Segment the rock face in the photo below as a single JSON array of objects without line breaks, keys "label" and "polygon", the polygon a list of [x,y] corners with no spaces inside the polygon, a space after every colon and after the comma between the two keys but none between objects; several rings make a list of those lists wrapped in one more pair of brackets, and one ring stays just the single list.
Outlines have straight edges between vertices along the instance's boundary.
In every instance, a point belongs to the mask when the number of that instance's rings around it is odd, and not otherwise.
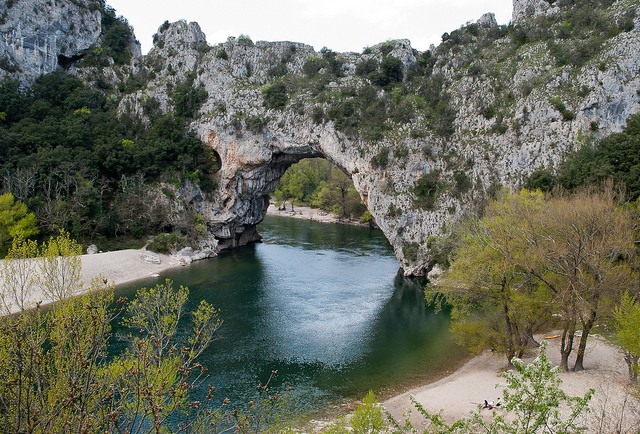
[{"label": "rock face", "polygon": [[55,71],[61,60],[73,58],[96,43],[101,33],[101,12],[95,7],[95,0],[62,1],[58,0],[0,0],[0,14],[3,18],[0,28],[0,54],[5,62],[0,71],[4,76],[8,74],[25,82],[30,82],[40,75]]},{"label": "rock face", "polygon": [[[406,274],[425,274],[432,260],[431,245],[448,224],[467,212],[482,208],[488,194],[500,186],[518,188],[530,173],[541,167],[557,167],[570,150],[623,128],[629,115],[640,111],[640,15],[637,4],[620,0],[607,12],[614,21],[634,7],[636,21],[599,46],[597,56],[571,64],[557,61],[545,40],[515,44],[490,14],[483,16],[474,27],[452,32],[447,41],[430,53],[419,53],[405,40],[389,41],[367,49],[363,54],[316,53],[311,46],[289,42],[252,42],[244,38],[229,38],[226,42],[210,47],[197,23],[178,22],[159,28],[154,47],[147,56],[134,58],[128,72],[150,78],[143,88],[122,98],[119,109],[146,118],[144,101],[154,100],[162,113],[172,110],[171,91],[179,83],[188,81],[207,90],[208,96],[190,125],[222,165],[216,176],[217,190],[205,195],[194,185],[180,192],[189,207],[206,218],[210,250],[239,246],[259,239],[256,227],[265,216],[269,196],[288,167],[303,158],[325,157],[349,174],[367,207],[390,242]],[[410,119],[382,119],[387,132],[372,139],[346,131],[331,112],[365,111],[367,106],[353,108],[361,91],[374,89],[371,102],[403,100],[412,112]],[[44,38],[22,37],[25,27],[16,27],[5,35],[4,49],[14,60],[25,46],[49,61],[32,65],[40,73],[54,63],[49,53],[71,53],[89,44],[98,31],[86,15],[82,35],[63,49],[49,49],[55,39],[56,47],[62,46],[53,29]],[[437,83],[440,94],[431,107],[419,86],[414,97],[380,83],[362,72],[365,63],[380,65],[391,59],[386,65],[405,82],[420,69],[427,83]],[[557,13],[557,7],[543,0],[514,0],[514,22],[526,24],[528,18]],[[444,133],[434,127],[433,112],[445,100],[451,123]],[[428,177],[438,178],[431,184],[432,204],[421,203],[416,187]],[[312,69],[319,59],[328,59],[322,68],[335,70],[330,81],[316,83],[309,77],[325,72]],[[286,98],[274,104],[265,102],[266,91],[277,86],[286,89]],[[79,32],[80,22],[65,28]],[[183,252],[184,258],[192,258],[192,252]]]},{"label": "rock face", "polygon": [[[556,167],[568,152],[591,138],[597,138],[622,129],[628,116],[640,110],[640,35],[637,17],[634,30],[616,35],[596,58],[579,68],[556,66],[545,43],[527,44],[505,61],[478,59],[482,67],[493,61],[493,72],[468,74],[474,66],[464,49],[443,51],[433,67],[433,74],[442,77],[455,114],[452,133],[447,138],[427,130],[422,134],[412,134],[420,120],[397,126],[396,132],[374,142],[342,133],[333,121],[315,121],[313,114],[319,103],[305,91],[291,96],[285,107],[270,109],[264,106],[263,90],[274,82],[273,69],[277,65],[287,77],[304,77],[304,63],[321,55],[306,45],[287,42],[253,42],[229,38],[228,42],[207,48],[203,46],[204,36],[196,23],[178,22],[159,32],[157,44],[148,55],[136,61],[137,71],[155,65],[158,78],[122,102],[131,110],[144,116],[140,101],[153,96],[165,110],[171,110],[167,89],[184,79],[190,73],[195,74],[194,85],[203,85],[209,96],[191,126],[222,163],[217,175],[218,189],[211,198],[192,201],[194,208],[205,216],[209,230],[223,248],[239,246],[260,238],[255,229],[266,213],[268,197],[287,168],[303,158],[325,157],[350,175],[365,204],[392,245],[406,274],[424,274],[433,257],[429,249],[431,241],[452,221],[469,210],[480,209],[489,191],[498,185],[516,188],[538,167]],[[392,56],[401,61],[405,75],[418,63],[418,54],[407,41],[399,40],[371,47],[366,54],[337,54],[343,76],[326,85],[328,93],[364,87],[366,81],[355,72],[359,63]],[[415,183],[428,173],[439,173],[442,188],[432,209],[416,206]],[[548,2],[516,1],[514,15],[519,20],[550,11]],[[491,14],[478,21],[483,33],[498,28]],[[384,149],[390,150],[387,164],[382,168],[372,162],[372,157]],[[469,190],[448,187],[457,184],[461,176],[469,183]],[[488,108],[494,108],[499,114],[488,114]],[[493,50],[505,43],[497,40]]]},{"label": "rock face", "polygon": [[513,0],[513,13],[512,20],[514,24],[522,20],[544,14],[550,14],[555,12],[558,9],[552,5],[556,1],[549,0]]}]

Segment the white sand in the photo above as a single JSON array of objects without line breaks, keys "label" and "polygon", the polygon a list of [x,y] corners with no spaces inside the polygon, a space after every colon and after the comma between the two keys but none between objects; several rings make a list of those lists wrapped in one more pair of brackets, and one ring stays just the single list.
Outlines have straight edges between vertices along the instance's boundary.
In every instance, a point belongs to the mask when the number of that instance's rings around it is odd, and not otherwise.
[{"label": "white sand", "polygon": [[[443,417],[449,422],[467,416],[486,400],[491,401],[501,397],[505,382],[498,374],[507,366],[504,356],[498,356],[489,351],[475,357],[454,373],[436,382],[419,387],[385,401],[382,405],[400,422],[406,409],[412,409],[412,420],[416,427],[422,427],[424,423],[408,398],[412,396],[431,413],[442,412]],[[597,391],[591,401],[591,409],[586,422],[590,432],[614,432],[615,428],[612,424],[624,409],[624,425],[628,428],[622,432],[640,432],[640,402],[628,395],[628,378],[626,365],[620,350],[596,336],[589,337],[585,362],[586,371],[561,373],[562,387],[571,396],[584,395],[589,388],[593,388]],[[550,339],[547,354],[554,364],[559,364],[559,339]],[[596,429],[602,423],[601,419],[603,412],[609,420],[604,430]],[[492,411],[484,410],[486,417],[491,417]],[[531,361],[532,356],[524,360]]]},{"label": "white sand", "polygon": [[357,220],[346,220],[340,219],[325,211],[320,209],[302,206],[293,206],[293,211],[290,204],[287,204],[285,210],[281,210],[273,204],[270,204],[267,210],[267,215],[272,215],[295,218],[316,221],[324,223],[336,223],[363,226],[367,225]]},{"label": "white sand", "polygon": [[[133,249],[122,250],[102,253],[81,255],[82,268],[81,277],[85,289],[89,287],[93,278],[100,276],[107,280],[109,284],[119,285],[143,279],[151,279],[150,284],[153,285],[155,281],[162,282],[161,274],[170,269],[185,265],[169,255],[159,254],[148,252],[144,249],[137,250]],[[39,303],[45,305],[50,302],[40,290],[35,290],[31,295],[27,304],[34,306]],[[156,264],[142,260],[145,253],[160,258],[160,263]],[[10,311],[15,312],[19,309],[14,306]]]},{"label": "white sand", "polygon": [[[137,250],[133,249],[122,250],[81,256],[82,264],[82,280],[87,287],[93,278],[100,275],[106,278],[109,283],[119,285],[146,278],[157,278],[162,273],[170,269],[185,265],[169,255],[148,252],[144,249]],[[151,255],[156,256],[160,259],[160,264],[155,264],[143,260],[142,256],[147,253]]]}]

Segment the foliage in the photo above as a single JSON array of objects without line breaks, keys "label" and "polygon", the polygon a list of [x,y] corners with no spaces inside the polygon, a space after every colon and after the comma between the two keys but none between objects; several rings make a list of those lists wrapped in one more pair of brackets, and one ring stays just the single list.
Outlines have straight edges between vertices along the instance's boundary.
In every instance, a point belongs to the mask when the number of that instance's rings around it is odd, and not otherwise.
[{"label": "foliage", "polygon": [[627,210],[616,207],[611,186],[603,191],[579,191],[568,197],[554,197],[546,202],[541,214],[536,219],[536,225],[528,231],[530,256],[523,265],[532,276],[550,289],[554,295],[555,314],[561,321],[563,332],[561,340],[561,369],[568,369],[568,357],[572,350],[575,332],[578,327],[582,329],[573,370],[582,370],[587,340],[592,328],[600,317],[609,313],[624,291],[636,285],[637,279],[631,266],[636,255],[634,221]]},{"label": "foliage", "polygon": [[[508,362],[514,357],[521,357],[528,344],[528,339],[549,315],[547,308],[550,297],[549,291],[532,281],[518,264],[528,255],[521,240],[522,226],[527,225],[530,217],[539,211],[543,204],[541,194],[524,191],[517,194],[505,195],[498,201],[491,201],[482,218],[469,219],[461,230],[451,264],[444,278],[435,283],[438,292],[446,297],[448,303],[452,304],[452,331],[457,342],[476,352],[491,348],[505,355]],[[428,299],[434,296],[431,289],[427,293]]]},{"label": "foliage", "polygon": [[99,47],[94,47],[91,51],[87,50],[84,54],[81,66],[109,66],[109,59],[113,59],[113,62],[118,65],[124,65],[129,63],[132,57],[131,46],[135,39],[133,32],[126,19],[123,16],[117,17],[114,9],[109,6],[105,6],[102,11],[101,18],[101,25],[102,29],[101,38],[102,41]]},{"label": "foliage", "polygon": [[274,193],[275,200],[281,203],[288,201],[301,205],[312,206],[331,212],[339,217],[350,218],[360,218],[365,213],[366,209],[350,178],[336,166],[324,159],[317,158],[315,159],[305,159],[291,166],[282,177]]},{"label": "foliage", "polygon": [[[201,374],[195,360],[208,345],[221,322],[215,309],[203,301],[193,315],[190,341],[179,344],[175,338],[175,327],[183,315],[186,289],[182,288],[174,297],[170,281],[149,290],[141,289],[128,310],[130,317],[123,322],[140,331],[131,336],[129,350],[112,360],[107,359],[107,344],[111,334],[110,322],[121,314],[122,308],[113,305],[113,287],[104,287],[100,278],[94,282],[88,294],[59,301],[47,313],[37,309],[1,319],[0,324],[0,340],[4,343],[0,352],[0,362],[5,376],[0,383],[2,406],[0,425],[5,432],[57,432],[64,430],[88,432],[121,431],[133,432],[165,430],[177,422],[169,422],[168,417],[180,410],[179,425],[188,430],[200,414],[204,417],[206,404],[194,406],[188,396]],[[21,345],[6,345],[7,341],[18,339]]]},{"label": "foliage", "polygon": [[0,256],[4,257],[12,242],[13,238],[17,237],[28,238],[39,233],[36,223],[36,219],[34,214],[28,212],[27,207],[24,203],[17,201],[11,193],[0,194]]},{"label": "foliage", "polygon": [[[524,191],[514,194],[504,194],[496,201],[491,201],[483,217],[469,220],[461,230],[449,269],[443,278],[435,283],[436,288],[453,306],[452,330],[457,341],[473,350],[492,348],[505,354],[509,360],[514,356],[520,356],[532,342],[533,333],[554,318],[563,330],[561,341],[561,367],[566,371],[577,328],[582,328],[574,370],[582,370],[587,339],[597,319],[610,312],[622,292],[634,284],[634,273],[631,267],[635,255],[633,221],[628,211],[616,208],[611,190],[601,192],[583,191],[567,197],[561,196],[544,200],[541,193]],[[427,298],[432,299],[434,287],[427,290]]]},{"label": "foliage", "polygon": [[640,114],[636,114],[629,117],[625,129],[619,133],[614,133],[594,144],[586,144],[569,156],[559,169],[557,180],[558,184],[569,190],[574,190],[582,186],[601,183],[611,177],[615,182],[625,186],[630,199],[634,200],[640,196]]},{"label": "foliage", "polygon": [[370,390],[352,415],[349,420],[349,427],[344,419],[340,419],[321,431],[324,434],[340,434],[345,433],[365,434],[386,432],[384,430],[386,426],[382,407],[377,401],[373,391]]},{"label": "foliage", "polygon": [[208,94],[201,82],[198,86],[193,86],[194,78],[191,76],[184,81],[176,85],[171,93],[171,98],[174,105],[176,115],[180,117],[189,119],[194,118],[202,104],[207,100]]},{"label": "foliage", "polygon": [[82,291],[81,268],[81,261],[82,247],[63,230],[60,230],[59,234],[55,237],[50,237],[50,239],[42,244],[39,255],[40,259],[38,262],[38,282],[42,292],[46,296],[48,301],[59,301],[72,296]]},{"label": "foliage", "polygon": [[[209,191],[215,186],[211,176],[217,170],[215,158],[211,150],[206,149],[193,133],[188,133],[188,118],[196,112],[206,95],[201,86],[193,87],[191,78],[175,86],[171,95],[176,108],[175,113],[162,114],[156,109],[150,109],[148,123],[128,113],[118,113],[116,103],[102,91],[91,88],[75,77],[58,71],[39,77],[30,89],[21,88],[16,81],[0,82],[0,104],[7,114],[4,122],[0,123],[0,171],[3,175],[2,188],[26,203],[36,216],[38,224],[45,234],[55,234],[63,228],[75,237],[133,235],[138,236],[159,231],[166,214],[161,201],[154,197],[146,208],[139,208],[138,215],[132,215],[133,202],[148,200],[154,184],[160,181],[178,182],[190,173],[203,189]],[[149,205],[160,207],[156,211],[148,210]]]},{"label": "foliage", "polygon": [[388,164],[389,158],[389,148],[385,147],[383,147],[378,153],[371,158],[371,162],[372,166],[379,168],[386,168]]},{"label": "foliage", "polygon": [[541,168],[536,170],[530,175],[523,187],[529,190],[539,190],[543,192],[547,192],[551,191],[556,181],[554,175],[549,169]]},{"label": "foliage", "polygon": [[559,96],[555,96],[549,99],[550,104],[554,106],[561,114],[564,121],[570,121],[575,118],[575,114],[567,109],[565,105],[562,101]]},{"label": "foliage", "polygon": [[282,108],[286,106],[288,99],[287,92],[287,88],[285,84],[281,81],[277,81],[264,87],[262,94],[263,94],[263,103],[266,108],[273,109]]},{"label": "foliage", "polygon": [[640,330],[640,303],[626,291],[622,296],[619,304],[615,309],[613,314],[615,331],[615,337],[625,351],[625,360],[628,364],[630,380],[637,381],[640,370],[639,362],[640,358],[640,335],[637,330]]},{"label": "foliage", "polygon": [[253,42],[249,35],[245,34],[240,34],[238,37],[238,41],[240,44],[249,45],[253,45]]},{"label": "foliage", "polygon": [[435,203],[437,195],[440,189],[440,172],[437,170],[433,170],[423,175],[416,181],[413,191],[416,197],[415,204],[427,210],[433,210],[435,207]]},{"label": "foliage", "polygon": [[161,253],[170,253],[181,247],[185,245],[186,241],[185,237],[181,233],[177,232],[173,232],[171,233],[162,233],[155,236],[153,238],[147,245],[147,249],[154,252]]},{"label": "foliage", "polygon": [[[560,387],[561,381],[558,375],[558,369],[553,367],[546,355],[546,343],[542,343],[539,356],[531,363],[527,365],[519,359],[515,358],[511,361],[515,370],[505,372],[501,375],[506,381],[506,387],[503,391],[503,404],[498,411],[494,410],[491,418],[483,417],[481,408],[471,413],[469,417],[456,420],[451,424],[447,424],[440,414],[432,414],[412,397],[412,401],[418,411],[425,419],[427,426],[423,433],[453,433],[462,434],[482,432],[493,433],[531,434],[538,433],[584,433],[584,427],[580,426],[580,416],[588,411],[588,404],[595,390],[591,389],[583,396],[569,396]],[[403,425],[389,416],[394,432],[414,433],[418,431],[407,417]]]},{"label": "foliage", "polygon": [[3,289],[0,292],[0,315],[4,315],[9,314],[17,309],[22,311],[30,307],[33,301],[32,296],[36,282],[35,272],[38,264],[33,260],[38,254],[38,245],[36,241],[30,240],[26,240],[20,235],[13,238],[12,245],[8,252],[5,260],[0,263],[0,287]]}]

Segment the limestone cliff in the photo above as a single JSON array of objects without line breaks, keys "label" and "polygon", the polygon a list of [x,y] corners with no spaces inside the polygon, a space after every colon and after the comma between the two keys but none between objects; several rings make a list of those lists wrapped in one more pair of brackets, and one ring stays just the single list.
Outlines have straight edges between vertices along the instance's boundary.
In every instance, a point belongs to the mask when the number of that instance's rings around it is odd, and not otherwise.
[{"label": "limestone cliff", "polygon": [[148,106],[163,112],[173,111],[171,93],[176,86],[187,81],[205,89],[209,96],[190,123],[203,142],[214,151],[222,166],[216,175],[217,190],[206,196],[191,189],[188,205],[205,217],[210,235],[223,247],[239,246],[258,238],[256,227],[264,217],[269,195],[286,169],[301,158],[323,156],[348,172],[374,218],[391,243],[406,274],[423,274],[432,260],[431,243],[455,218],[481,207],[488,196],[500,186],[516,188],[538,167],[556,167],[571,149],[620,129],[630,115],[640,110],[640,25],[637,1],[589,0],[599,7],[596,26],[579,26],[586,9],[571,6],[571,1],[514,0],[514,26],[498,26],[492,14],[443,36],[443,44],[428,52],[418,52],[405,40],[390,41],[368,48],[362,53],[315,52],[311,46],[289,42],[253,42],[242,36],[210,47],[197,23],[178,22],[160,27],[149,55],[134,58],[128,71],[145,82],[141,89],[121,97],[119,109],[149,120]]},{"label": "limestone cliff", "polygon": [[[558,62],[548,39],[516,44],[489,14],[470,28],[459,29],[430,55],[433,66],[429,76],[443,79],[441,92],[447,96],[453,116],[450,132],[442,134],[420,114],[407,121],[383,120],[391,126],[381,136],[369,140],[364,134],[345,132],[338,118],[327,116],[333,109],[360,101],[353,94],[368,88],[373,79],[362,74],[358,66],[370,60],[379,66],[387,58],[399,59],[404,82],[427,57],[402,40],[377,45],[360,54],[338,54],[332,57],[339,69],[319,94],[299,83],[309,79],[310,63],[328,54],[315,52],[310,46],[286,42],[256,42],[232,38],[210,48],[196,23],[177,22],[159,32],[155,48],[134,65],[138,71],[154,66],[157,76],[146,88],[124,99],[122,104],[144,116],[140,102],[147,98],[157,98],[164,110],[170,110],[168,90],[191,73],[195,75],[194,85],[203,85],[210,96],[192,125],[206,144],[215,150],[222,164],[218,177],[219,188],[213,199],[196,204],[205,216],[211,233],[225,246],[241,245],[256,238],[255,227],[263,219],[269,195],[288,166],[302,158],[322,156],[337,164],[353,178],[354,184],[394,249],[406,274],[423,274],[431,259],[430,240],[464,212],[481,206],[489,191],[499,185],[518,187],[533,170],[542,166],[555,167],[573,147],[623,128],[626,118],[640,108],[640,35],[635,3],[619,0],[606,12],[612,21],[625,14],[634,17],[635,26],[606,40],[599,52],[580,64]],[[534,27],[541,14],[550,21],[557,12],[548,2],[515,1],[514,18],[524,26]],[[264,92],[276,83],[288,90],[286,103],[270,109]],[[435,174],[433,204],[422,203],[416,186],[430,174]],[[376,89],[378,99],[394,89],[383,86]],[[386,153],[385,165],[372,157]],[[340,93],[337,107],[330,99]]]},{"label": "limestone cliff", "polygon": [[[60,66],[64,66],[81,58],[85,50],[99,46],[102,32],[102,11],[104,7],[104,1],[96,0],[0,0],[0,78],[9,77],[28,83],[43,74],[50,73]],[[140,54],[139,44],[133,42],[131,48],[134,54]]]}]

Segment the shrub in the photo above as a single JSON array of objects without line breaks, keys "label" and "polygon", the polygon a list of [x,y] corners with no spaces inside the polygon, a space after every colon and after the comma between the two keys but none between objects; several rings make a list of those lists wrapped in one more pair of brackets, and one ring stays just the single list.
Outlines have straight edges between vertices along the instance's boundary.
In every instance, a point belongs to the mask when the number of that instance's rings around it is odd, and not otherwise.
[{"label": "shrub", "polygon": [[471,181],[464,171],[457,171],[454,173],[455,189],[456,193],[463,194],[470,190],[472,186]]},{"label": "shrub", "polygon": [[574,119],[576,115],[572,111],[568,110],[563,102],[559,96],[554,96],[549,99],[550,104],[554,106],[561,114],[564,121],[570,121]]},{"label": "shrub", "polygon": [[219,59],[228,60],[228,54],[224,48],[222,49],[216,53],[215,57]]},{"label": "shrub", "polygon": [[440,173],[437,169],[427,173],[420,177],[416,182],[413,191],[417,198],[416,205],[428,210],[434,209],[436,197],[440,187]]},{"label": "shrub", "polygon": [[149,243],[146,249],[157,253],[170,253],[179,249],[180,248],[185,246],[186,242],[186,238],[178,232],[173,232],[168,234],[164,233],[156,235]]},{"label": "shrub", "polygon": [[265,87],[262,92],[263,98],[263,105],[269,109],[273,109],[282,108],[286,106],[288,100],[287,89],[286,85],[282,81],[278,81],[273,83],[266,86]]},{"label": "shrub", "polygon": [[267,123],[266,119],[259,116],[249,116],[246,120],[246,125],[248,130],[255,134],[262,132]]},{"label": "shrub", "polygon": [[380,168],[386,168],[388,164],[389,158],[389,150],[387,147],[383,147],[371,160],[371,164],[375,167]]},{"label": "shrub", "polygon": [[238,42],[241,44],[248,45],[253,45],[253,41],[252,40],[248,35],[244,34],[240,34],[238,38]]}]

